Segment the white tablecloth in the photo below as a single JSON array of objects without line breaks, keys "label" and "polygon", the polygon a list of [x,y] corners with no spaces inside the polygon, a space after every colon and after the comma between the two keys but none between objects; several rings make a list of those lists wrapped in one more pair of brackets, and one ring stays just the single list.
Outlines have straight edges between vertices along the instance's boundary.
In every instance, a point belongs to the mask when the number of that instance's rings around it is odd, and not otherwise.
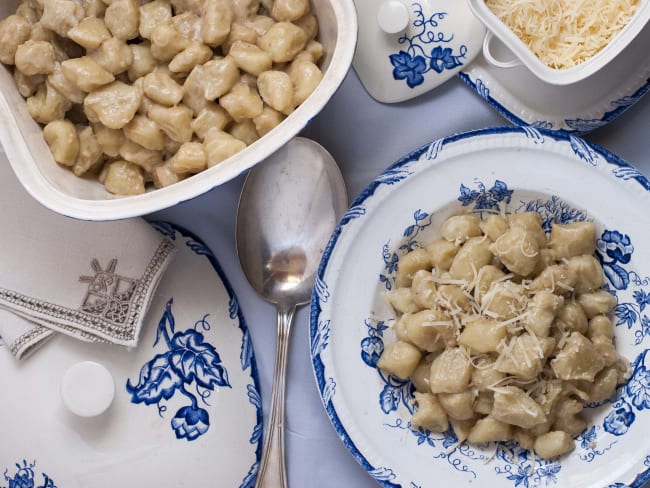
[{"label": "white tablecloth", "polygon": [[[304,131],[304,135],[317,141],[329,150],[338,163],[348,186],[350,201],[383,169],[411,151],[435,139],[459,132],[493,126],[511,125],[455,77],[435,90],[410,101],[394,105],[379,104],[365,92],[352,69],[340,89],[323,111]],[[294,326],[288,372],[286,434],[288,475],[291,486],[315,488],[373,488],[379,486],[357,463],[338,438],[322,407],[311,368],[308,334],[308,310],[305,306],[298,312]],[[259,298],[246,281],[238,263],[235,245],[235,219],[237,203],[244,177],[240,177],[200,197],[171,209],[153,214],[152,218],[168,220],[186,227],[201,237],[217,256],[239,300],[253,340],[260,378],[265,420],[268,415],[275,346],[275,307]],[[637,167],[646,176],[650,178],[650,96],[646,96],[610,124],[583,137],[589,141],[599,144]]]}]

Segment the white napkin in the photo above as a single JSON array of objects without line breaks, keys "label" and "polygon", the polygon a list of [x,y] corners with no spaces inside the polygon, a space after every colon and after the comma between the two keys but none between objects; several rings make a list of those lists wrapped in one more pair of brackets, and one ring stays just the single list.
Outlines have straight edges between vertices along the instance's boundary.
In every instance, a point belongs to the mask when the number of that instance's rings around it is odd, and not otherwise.
[{"label": "white napkin", "polygon": [[155,289],[173,254],[173,244],[140,218],[108,222],[87,222],[64,217],[41,206],[20,185],[4,155],[0,151],[0,336],[7,347],[17,358],[25,358],[56,333],[63,333],[85,341],[107,342],[129,347],[137,346],[139,332]]}]

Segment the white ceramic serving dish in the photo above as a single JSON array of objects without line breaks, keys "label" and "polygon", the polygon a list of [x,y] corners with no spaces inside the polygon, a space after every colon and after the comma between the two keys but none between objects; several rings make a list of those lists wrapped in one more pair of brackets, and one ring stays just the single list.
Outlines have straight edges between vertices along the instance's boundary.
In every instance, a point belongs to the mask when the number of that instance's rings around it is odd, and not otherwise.
[{"label": "white ceramic serving dish", "polygon": [[[650,29],[644,29],[606,66],[584,79],[565,86],[546,82],[517,60],[517,65],[506,70],[491,63],[482,52],[486,28],[470,9],[468,2],[453,3],[442,0],[413,1],[399,0],[354,0],[360,22],[357,47],[353,61],[353,68],[369,95],[382,103],[397,103],[417,97],[437,87],[455,73],[474,91],[503,116],[514,124],[585,134],[609,123],[638,101],[650,88],[650,59],[646,54],[650,36]],[[397,5],[410,16],[408,25],[398,32],[390,33],[381,29],[379,16],[386,11],[392,14],[391,22],[405,22]],[[492,36],[490,46],[496,56],[517,59],[498,38]],[[423,22],[423,18],[436,21]]]},{"label": "white ceramic serving dish", "polygon": [[[560,130],[578,134],[584,134],[607,125],[639,101],[650,89],[650,61],[646,48],[650,42],[650,29],[644,29],[617,57],[600,70],[587,78],[570,85],[556,85],[544,82],[523,65],[508,69],[498,68],[489,62],[481,55],[457,75],[474,91],[499,113],[516,125],[524,125],[553,130]],[[501,43],[496,38],[493,43]]]},{"label": "white ceramic serving dish", "polygon": [[[650,201],[650,182],[622,159],[571,134],[531,128],[511,127],[486,129],[443,138],[413,151],[374,179],[356,199],[337,227],[323,256],[311,304],[310,335],[312,364],[323,404],[338,435],[361,466],[384,487],[433,488],[443,486],[484,488],[517,487],[541,488],[549,486],[583,488],[610,486],[641,486],[650,479],[650,340],[648,298],[650,290],[650,236],[647,212]],[[513,443],[480,445],[459,444],[452,432],[440,433],[411,429],[410,418],[414,408],[411,383],[379,371],[375,365],[386,343],[397,340],[390,326],[395,312],[385,303],[384,292],[394,285],[397,258],[409,250],[439,236],[440,224],[452,214],[494,212],[497,208],[507,212],[539,211],[545,223],[590,219],[596,224],[599,257],[607,278],[606,285],[619,300],[613,314],[617,350],[632,363],[632,376],[611,400],[587,408],[588,427],[576,440],[576,450],[558,460],[544,461]]]},{"label": "white ceramic serving dish", "polygon": [[[138,347],[131,350],[113,345],[89,343],[58,334],[27,359],[17,361],[0,338],[0,388],[9,394],[0,405],[0,487],[137,488],[148,486],[212,486],[224,488],[253,488],[261,458],[263,421],[257,366],[249,333],[237,299],[213,253],[194,235],[169,223],[158,222],[153,225],[175,243],[177,251],[157,289],[141,332]],[[82,417],[74,413],[64,401],[63,383],[71,367],[88,360],[106,367],[114,381],[114,398],[106,411],[97,416]]]},{"label": "white ceramic serving dish", "polygon": [[[322,109],[341,84],[351,65],[357,38],[357,16],[352,0],[313,0],[313,9],[319,20],[319,41],[324,45],[325,54],[321,66],[325,75],[313,94],[278,126],[266,135],[236,155],[220,164],[169,187],[152,190],[138,196],[116,197],[108,193],[100,183],[89,179],[81,179],[55,163],[42,136],[42,130],[29,116],[24,106],[24,101],[16,89],[12,75],[5,67],[0,68],[0,142],[19,180],[33,197],[51,210],[71,217],[88,220],[111,220],[147,214],[193,198],[235,177],[273,153],[306,126]],[[18,0],[0,2],[0,19],[15,11]]]},{"label": "white ceramic serving dish", "polygon": [[[594,56],[580,64],[568,69],[555,69],[548,66],[539,59],[486,5],[484,0],[467,0],[473,13],[488,29],[483,46],[483,53],[486,59],[496,66],[506,69],[523,63],[535,76],[548,83],[558,85],[567,85],[583,80],[600,70],[618,56],[633,39],[643,30],[650,19],[650,1],[644,0],[639,0],[637,10],[632,20],[612,39],[610,43]],[[493,52],[491,37],[496,36],[507,48],[511,53],[507,59],[508,54],[501,52]]]}]

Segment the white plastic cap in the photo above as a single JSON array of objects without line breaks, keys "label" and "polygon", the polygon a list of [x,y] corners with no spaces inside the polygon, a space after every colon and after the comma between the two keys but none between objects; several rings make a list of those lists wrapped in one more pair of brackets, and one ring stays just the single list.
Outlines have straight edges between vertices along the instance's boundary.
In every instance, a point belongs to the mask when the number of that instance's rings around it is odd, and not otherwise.
[{"label": "white plastic cap", "polygon": [[84,361],[75,364],[66,371],[63,378],[60,391],[63,404],[73,413],[82,417],[93,417],[102,414],[112,403],[115,393],[115,384],[111,373],[102,365],[93,361]]},{"label": "white plastic cap", "polygon": [[409,12],[405,4],[398,0],[386,0],[381,4],[377,13],[377,22],[380,29],[388,34],[396,34],[406,29],[410,21]]}]

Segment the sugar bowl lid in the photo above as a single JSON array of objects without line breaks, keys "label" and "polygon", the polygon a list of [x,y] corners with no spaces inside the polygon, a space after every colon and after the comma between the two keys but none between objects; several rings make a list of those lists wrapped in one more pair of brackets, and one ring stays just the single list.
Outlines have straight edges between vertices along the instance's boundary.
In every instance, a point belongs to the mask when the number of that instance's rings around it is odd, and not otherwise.
[{"label": "sugar bowl lid", "polygon": [[393,103],[411,99],[440,85],[469,64],[481,52],[486,28],[474,15],[465,1],[421,0],[355,0],[359,23],[358,43],[353,62],[353,67],[365,88],[372,97],[381,102]]}]

